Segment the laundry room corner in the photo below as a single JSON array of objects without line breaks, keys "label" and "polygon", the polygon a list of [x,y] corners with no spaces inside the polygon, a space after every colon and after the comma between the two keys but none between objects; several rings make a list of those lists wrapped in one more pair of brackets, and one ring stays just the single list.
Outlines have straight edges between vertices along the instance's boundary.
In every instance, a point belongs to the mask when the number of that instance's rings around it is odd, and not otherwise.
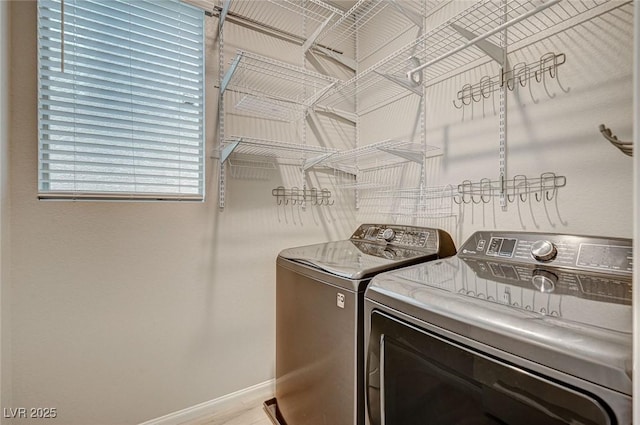
[{"label": "laundry room corner", "polygon": [[[207,19],[207,54],[206,202],[40,201],[37,194],[38,128],[37,1],[14,1],[9,8],[12,73],[8,84],[11,88],[10,138],[2,138],[8,144],[12,161],[8,170],[11,184],[3,194],[9,201],[8,218],[13,236],[6,251],[11,253],[11,276],[10,284],[12,360],[10,369],[2,372],[13,379],[13,400],[3,400],[3,408],[28,407],[56,408],[56,417],[48,422],[68,425],[140,423],[207,402],[272,379],[274,372],[274,338],[275,260],[279,251],[289,246],[340,238],[351,231],[352,216],[349,209],[310,206],[304,211],[295,205],[279,206],[271,191],[287,177],[299,182],[299,173],[260,180],[241,174],[228,180],[225,211],[218,204],[216,143],[217,75],[216,18]],[[20,423],[27,424],[37,419],[24,419]]]}]

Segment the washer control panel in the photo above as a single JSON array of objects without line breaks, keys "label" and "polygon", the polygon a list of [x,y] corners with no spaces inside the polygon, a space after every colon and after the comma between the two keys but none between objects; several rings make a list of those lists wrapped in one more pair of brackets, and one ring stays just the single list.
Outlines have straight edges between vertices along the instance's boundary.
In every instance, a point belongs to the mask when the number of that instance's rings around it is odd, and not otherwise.
[{"label": "washer control panel", "polygon": [[391,244],[399,246],[421,249],[436,249],[438,245],[438,231],[434,229],[413,226],[393,225],[366,224],[360,226],[351,237],[352,240],[359,240],[380,243]]},{"label": "washer control panel", "polygon": [[632,274],[633,262],[632,240],[630,239],[569,235],[515,232],[487,232],[481,231],[475,233],[467,240],[458,253],[459,257],[513,262],[571,268],[579,270],[620,274]]}]

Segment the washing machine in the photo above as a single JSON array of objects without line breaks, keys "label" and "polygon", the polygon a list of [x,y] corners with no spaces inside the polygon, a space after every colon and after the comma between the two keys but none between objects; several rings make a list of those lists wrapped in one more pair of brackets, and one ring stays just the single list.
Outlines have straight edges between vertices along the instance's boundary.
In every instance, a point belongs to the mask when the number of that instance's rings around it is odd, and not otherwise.
[{"label": "washing machine", "polygon": [[360,425],[364,423],[363,366],[364,352],[363,313],[364,291],[373,276],[381,272],[453,255],[456,251],[451,236],[443,230],[412,226],[376,224],[362,224],[349,239],[286,249],[279,254],[276,263],[276,369],[275,398],[265,402],[265,409],[275,425]]},{"label": "washing machine", "polygon": [[460,248],[456,256],[377,275],[368,286],[365,297],[367,359],[366,372],[366,424],[371,425],[475,424],[526,425],[586,424],[593,425],[632,424],[632,241],[628,239],[498,231],[474,233]]}]

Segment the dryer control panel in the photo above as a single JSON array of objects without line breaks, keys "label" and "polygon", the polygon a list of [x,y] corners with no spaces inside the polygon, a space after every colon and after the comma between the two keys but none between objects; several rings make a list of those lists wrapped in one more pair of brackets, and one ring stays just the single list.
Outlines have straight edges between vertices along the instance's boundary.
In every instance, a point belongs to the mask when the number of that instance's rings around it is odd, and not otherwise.
[{"label": "dryer control panel", "polygon": [[455,255],[455,248],[450,236],[445,232],[439,229],[414,226],[377,224],[362,224],[349,239],[354,240],[389,245],[420,250],[427,250],[437,252],[447,252],[443,256]]},{"label": "dryer control panel", "polygon": [[480,231],[472,235],[459,250],[458,257],[512,262],[568,268],[585,271],[631,275],[633,267],[632,239],[570,235],[515,232],[490,232]]}]

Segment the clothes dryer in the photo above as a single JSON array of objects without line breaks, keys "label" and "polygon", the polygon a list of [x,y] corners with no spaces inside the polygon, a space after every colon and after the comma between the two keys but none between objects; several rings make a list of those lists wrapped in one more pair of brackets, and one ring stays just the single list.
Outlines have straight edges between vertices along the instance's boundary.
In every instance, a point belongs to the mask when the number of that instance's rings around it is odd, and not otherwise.
[{"label": "clothes dryer", "polygon": [[450,235],[440,229],[397,225],[363,224],[346,240],[323,243],[287,249],[279,254],[276,264],[276,379],[275,398],[264,403],[273,423],[292,425],[362,425],[364,420],[363,371],[364,348],[363,317],[364,290],[372,277],[381,272],[409,265],[454,255],[456,251]]}]

